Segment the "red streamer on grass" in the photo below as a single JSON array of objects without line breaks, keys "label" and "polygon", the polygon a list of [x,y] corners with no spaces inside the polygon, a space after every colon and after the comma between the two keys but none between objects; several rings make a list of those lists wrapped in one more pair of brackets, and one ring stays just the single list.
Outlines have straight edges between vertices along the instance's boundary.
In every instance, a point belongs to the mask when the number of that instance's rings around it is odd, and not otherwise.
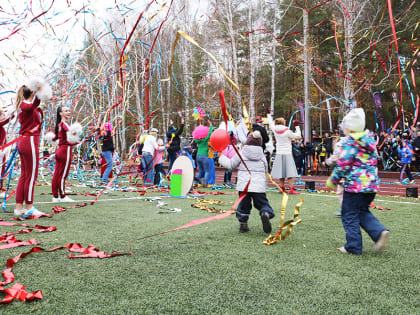
[{"label": "red streamer on grass", "polygon": [[[11,288],[4,288],[3,286],[14,282],[15,278],[15,275],[12,269],[17,262],[31,254],[41,252],[52,252],[61,249],[68,249],[69,253],[68,258],[101,258],[99,259],[116,257],[124,255],[131,255],[133,252],[122,253],[113,251],[109,254],[99,250],[99,249],[92,245],[85,247],[78,243],[69,243],[63,246],[59,246],[48,250],[39,247],[35,247],[26,253],[22,253],[15,257],[8,259],[6,264],[8,268],[4,270],[2,274],[5,280],[6,281],[0,282],[0,292],[6,295],[0,303],[3,304],[7,304],[16,299],[23,301],[31,301],[36,299],[40,300],[43,299],[42,291],[38,290],[32,293],[28,293],[23,285],[19,283],[15,283]],[[74,255],[71,253],[79,253],[82,255]]]}]

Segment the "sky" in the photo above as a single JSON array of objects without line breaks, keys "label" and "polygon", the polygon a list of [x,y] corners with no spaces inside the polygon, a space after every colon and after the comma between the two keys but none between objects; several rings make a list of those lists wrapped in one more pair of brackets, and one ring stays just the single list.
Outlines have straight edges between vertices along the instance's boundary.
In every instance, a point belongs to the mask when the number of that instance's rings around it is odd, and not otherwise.
[{"label": "sky", "polygon": [[[46,77],[58,66],[60,58],[68,53],[73,59],[82,52],[86,32],[83,27],[91,31],[93,27],[98,35],[109,30],[110,23],[122,26],[121,21],[125,17],[127,27],[125,33],[129,33],[138,16],[146,7],[150,1],[142,0],[25,0],[0,0],[0,104],[12,104],[15,95],[9,91],[14,91],[31,77]],[[169,6],[170,1],[156,0],[145,13],[145,17],[150,17],[157,13],[157,17],[153,21],[158,24],[166,13]],[[188,4],[190,13],[197,19],[203,16],[208,7],[208,0],[190,0]],[[174,4],[181,7],[185,3],[184,0],[174,0]],[[48,10],[48,12],[34,20],[38,16]],[[118,34],[124,38],[126,34]]]}]

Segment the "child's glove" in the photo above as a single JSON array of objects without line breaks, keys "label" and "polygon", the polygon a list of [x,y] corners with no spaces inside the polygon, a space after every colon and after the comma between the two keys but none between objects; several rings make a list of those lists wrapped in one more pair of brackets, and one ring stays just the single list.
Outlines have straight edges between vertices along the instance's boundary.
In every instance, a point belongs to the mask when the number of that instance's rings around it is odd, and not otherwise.
[{"label": "child's glove", "polygon": [[328,178],[326,184],[327,187],[331,188],[335,188],[337,186],[331,182],[331,178]]}]

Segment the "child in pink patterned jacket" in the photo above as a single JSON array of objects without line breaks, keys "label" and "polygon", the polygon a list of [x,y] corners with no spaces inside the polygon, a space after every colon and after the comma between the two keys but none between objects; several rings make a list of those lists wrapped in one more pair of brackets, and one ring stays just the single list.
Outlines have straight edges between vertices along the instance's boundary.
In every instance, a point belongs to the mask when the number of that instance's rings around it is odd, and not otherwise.
[{"label": "child in pink patterned jacket", "polygon": [[375,217],[369,210],[369,206],[374,199],[376,194],[379,190],[378,183],[376,142],[371,132],[365,130],[365,114],[362,108],[357,108],[352,110],[344,117],[343,122],[344,133],[346,137],[342,144],[342,152],[338,160],[336,166],[327,182],[327,186],[331,188],[336,187],[344,178],[344,190],[342,206],[342,223],[346,233],[346,244],[338,249],[343,253],[362,254],[362,236],[360,226],[364,229],[375,243],[377,252],[384,250],[389,238],[389,232]]}]

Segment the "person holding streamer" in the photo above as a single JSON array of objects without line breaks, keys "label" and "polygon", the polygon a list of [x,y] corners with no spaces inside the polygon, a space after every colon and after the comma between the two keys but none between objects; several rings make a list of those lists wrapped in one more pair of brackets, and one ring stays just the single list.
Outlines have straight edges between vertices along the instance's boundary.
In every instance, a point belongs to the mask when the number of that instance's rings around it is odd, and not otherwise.
[{"label": "person holding streamer", "polygon": [[294,121],[295,128],[295,132],[293,132],[286,127],[284,118],[277,118],[274,123],[271,115],[267,115],[270,128],[274,134],[276,142],[276,152],[275,159],[271,173],[271,176],[275,179],[280,179],[281,192],[286,192],[284,184],[286,179],[288,179],[289,189],[289,194],[300,194],[294,188],[294,180],[298,175],[294,159],[292,153],[292,139],[302,139],[298,120]]},{"label": "person holding streamer", "polygon": [[236,216],[240,224],[239,229],[239,233],[244,233],[249,232],[248,221],[252,207],[251,199],[255,207],[259,210],[264,233],[271,233],[272,227],[270,221],[274,216],[274,212],[268,201],[266,194],[267,178],[266,173],[268,169],[268,165],[262,147],[263,138],[259,130],[249,133],[244,147],[241,152],[242,160],[239,155],[235,155],[230,158],[222,154],[219,158],[219,164],[224,167],[230,170],[235,170],[239,165],[238,174],[237,189],[241,197],[245,192],[246,194],[243,199],[239,204],[237,209]]},{"label": "person holding streamer", "polygon": [[52,186],[53,202],[75,202],[65,194],[65,182],[68,176],[72,159],[72,148],[79,140],[79,136],[81,132],[81,126],[77,123],[70,126],[68,122],[71,115],[71,110],[67,107],[57,107],[57,114],[55,132],[53,140],[59,140],[59,146],[55,154],[56,165],[52,181]]},{"label": "person holding streamer", "polygon": [[[21,126],[19,133],[21,137],[18,142],[17,147],[21,162],[21,172],[16,191],[16,207],[14,211],[14,216],[21,216],[25,219],[32,216],[39,216],[45,214],[36,209],[33,203],[34,188],[38,174],[39,160],[39,146],[42,118],[43,114],[39,106],[41,101],[48,100],[51,96],[51,88],[41,80],[32,80],[28,86],[24,85],[20,87],[17,93],[16,104],[16,109],[18,113],[18,119]],[[25,201],[25,207],[22,205]]]}]

